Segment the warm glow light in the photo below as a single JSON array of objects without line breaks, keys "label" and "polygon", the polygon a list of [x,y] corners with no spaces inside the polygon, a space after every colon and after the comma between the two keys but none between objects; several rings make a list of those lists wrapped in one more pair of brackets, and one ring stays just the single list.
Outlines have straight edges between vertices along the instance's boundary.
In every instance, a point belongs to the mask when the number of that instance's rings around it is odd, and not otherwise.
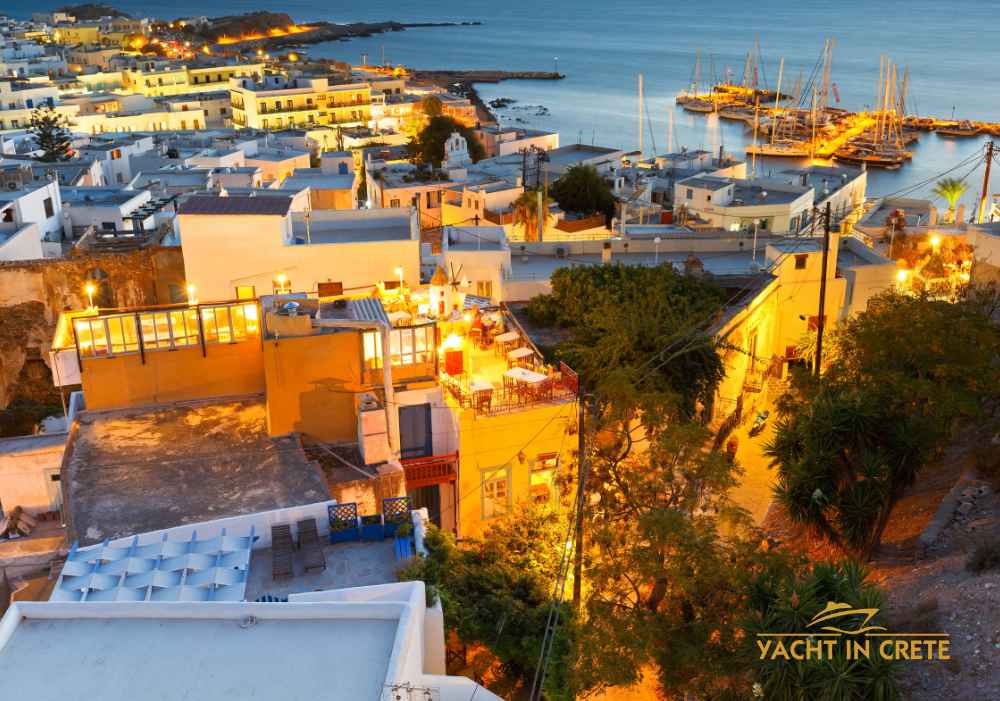
[{"label": "warm glow light", "polygon": [[907,279],[909,274],[909,270],[900,269],[897,273],[897,281],[901,283],[905,283]]},{"label": "warm glow light", "polygon": [[297,54],[293,52],[288,55],[288,60],[292,62],[295,62],[299,60],[299,58]]},{"label": "warm glow light", "polygon": [[207,44],[202,47],[202,51],[207,55],[211,54],[211,50],[209,46]]},{"label": "warm glow light", "polygon": [[440,347],[442,351],[447,350],[457,350],[462,348],[463,342],[461,337],[453,333],[451,333],[442,343]]},{"label": "warm glow light", "polygon": [[418,314],[422,316],[426,316],[429,311],[429,304],[418,304]]},{"label": "warm glow light", "polygon": [[187,295],[187,299],[189,304],[193,305],[197,304],[196,293],[195,295],[196,290],[195,285],[191,284],[186,285]]},{"label": "warm glow light", "polygon": [[472,317],[471,313],[465,313],[463,316],[463,320],[466,322],[470,322],[472,321]]},{"label": "warm glow light", "polygon": [[285,36],[289,34],[296,34],[311,31],[313,27],[306,25],[291,25],[285,28],[275,27],[268,29],[266,33],[254,33],[246,34],[236,37],[222,36],[217,39],[217,43],[221,45],[233,44],[248,41],[258,40],[270,37],[276,37]]},{"label": "warm glow light", "polygon": [[96,287],[93,283],[87,282],[84,288],[85,292],[88,296],[89,302],[89,307],[94,307],[93,295],[96,291]]},{"label": "warm glow light", "polygon": [[279,285],[284,285],[287,281],[287,277],[284,273],[279,273],[275,278],[275,282]]},{"label": "warm glow light", "polygon": [[930,245],[936,250],[940,246],[941,242],[941,237],[936,234],[930,237]]}]

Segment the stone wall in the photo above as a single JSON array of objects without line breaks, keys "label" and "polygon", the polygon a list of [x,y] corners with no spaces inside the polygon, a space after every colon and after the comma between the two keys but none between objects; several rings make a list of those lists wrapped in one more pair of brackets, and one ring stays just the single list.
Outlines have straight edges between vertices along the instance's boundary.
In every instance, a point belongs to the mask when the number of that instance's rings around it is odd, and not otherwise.
[{"label": "stone wall", "polygon": [[58,392],[53,386],[48,368],[48,353],[60,311],[85,308],[89,302],[84,287],[88,279],[97,281],[101,306],[122,307],[170,303],[170,285],[184,290],[184,267],[180,248],[171,247],[149,247],[122,253],[100,253],[72,254],[64,258],[0,263],[0,411],[0,436],[28,433],[34,422],[60,405]]}]

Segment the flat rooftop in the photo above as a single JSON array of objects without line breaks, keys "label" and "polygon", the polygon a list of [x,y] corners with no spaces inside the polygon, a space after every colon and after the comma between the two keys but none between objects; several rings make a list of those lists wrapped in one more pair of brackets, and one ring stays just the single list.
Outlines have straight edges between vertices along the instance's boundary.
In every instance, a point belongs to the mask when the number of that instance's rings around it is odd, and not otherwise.
[{"label": "flat rooftop", "polygon": [[572,144],[547,151],[548,162],[553,165],[570,165],[582,161],[595,159],[603,156],[608,157],[624,154],[620,150],[611,148],[581,144]]},{"label": "flat rooftop", "polygon": [[294,576],[274,580],[272,574],[272,550],[268,548],[253,550],[247,578],[245,599],[252,602],[265,595],[286,599],[291,594],[391,583],[397,581],[396,572],[401,563],[395,559],[395,541],[391,538],[375,542],[347,542],[334,544],[324,543],[323,550],[327,566],[324,571],[307,573],[298,558],[293,558]]},{"label": "flat rooftop", "polygon": [[383,215],[376,214],[387,210],[351,210],[334,217],[337,212],[331,212],[328,218],[323,218],[319,212],[313,212],[310,218],[308,237],[306,223],[303,216],[293,214],[293,233],[295,237],[304,240],[308,239],[311,244],[375,243],[389,241],[403,241],[411,239],[411,225],[409,213]]},{"label": "flat rooftop", "polygon": [[[745,275],[754,274],[752,253],[749,249],[744,251],[704,251],[660,252],[658,257],[655,252],[621,253],[616,252],[612,258],[612,264],[653,266],[670,262],[678,271],[684,271],[684,263],[692,253],[703,263],[704,271],[716,276]],[[581,265],[602,265],[602,258],[600,254],[571,255],[565,258],[559,258],[555,256],[532,254],[527,256],[527,261],[515,250],[511,255],[512,279],[519,280],[547,280],[557,269]],[[760,245],[756,259],[760,265],[764,265],[764,245]]]},{"label": "flat rooftop", "polygon": [[[289,615],[307,604],[277,604],[260,604],[255,607],[240,606],[194,615],[184,604],[176,614],[131,618],[115,613],[82,615],[68,611],[65,617],[23,617],[0,652],[0,675],[6,688],[17,691],[23,699],[100,699],[104,701],[130,701],[137,698],[165,700],[253,698],[288,701],[377,701],[381,698],[400,619],[351,617],[311,607],[307,619]],[[73,603],[64,605],[81,609],[103,605]],[[246,623],[249,614],[254,614],[253,624]],[[118,603],[116,607],[144,606]]]},{"label": "flat rooftop", "polygon": [[263,399],[253,398],[213,403],[180,403],[153,408],[103,412],[84,412],[78,416],[78,433],[68,449],[63,476],[69,525],[68,539],[84,545],[180,525],[328,500],[330,494],[320,468],[307,459],[296,438],[289,436],[271,438],[267,434]]}]

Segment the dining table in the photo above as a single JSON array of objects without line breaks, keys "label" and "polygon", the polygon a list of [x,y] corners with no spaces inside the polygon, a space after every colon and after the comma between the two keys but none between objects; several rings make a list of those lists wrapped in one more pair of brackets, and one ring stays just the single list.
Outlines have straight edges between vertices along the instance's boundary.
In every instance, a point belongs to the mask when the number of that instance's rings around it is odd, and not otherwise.
[{"label": "dining table", "polygon": [[505,375],[516,381],[530,385],[539,384],[547,378],[547,375],[520,367],[515,367],[506,371]]}]

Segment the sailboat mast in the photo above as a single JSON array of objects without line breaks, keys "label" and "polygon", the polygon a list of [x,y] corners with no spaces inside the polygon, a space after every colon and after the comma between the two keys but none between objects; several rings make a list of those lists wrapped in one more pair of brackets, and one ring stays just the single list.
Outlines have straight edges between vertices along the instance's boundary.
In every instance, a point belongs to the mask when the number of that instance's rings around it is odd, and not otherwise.
[{"label": "sailboat mast", "polygon": [[779,63],[779,70],[776,90],[775,95],[773,118],[770,125],[770,140],[773,145],[774,142],[777,124],[780,119],[780,113],[778,110],[781,99],[781,93],[783,76],[784,58],[781,56]]},{"label": "sailboat mast", "polygon": [[638,76],[638,111],[637,115],[638,137],[638,146],[640,161],[642,157],[644,148],[643,141],[643,129],[644,125],[643,120],[643,75],[641,72]]}]

